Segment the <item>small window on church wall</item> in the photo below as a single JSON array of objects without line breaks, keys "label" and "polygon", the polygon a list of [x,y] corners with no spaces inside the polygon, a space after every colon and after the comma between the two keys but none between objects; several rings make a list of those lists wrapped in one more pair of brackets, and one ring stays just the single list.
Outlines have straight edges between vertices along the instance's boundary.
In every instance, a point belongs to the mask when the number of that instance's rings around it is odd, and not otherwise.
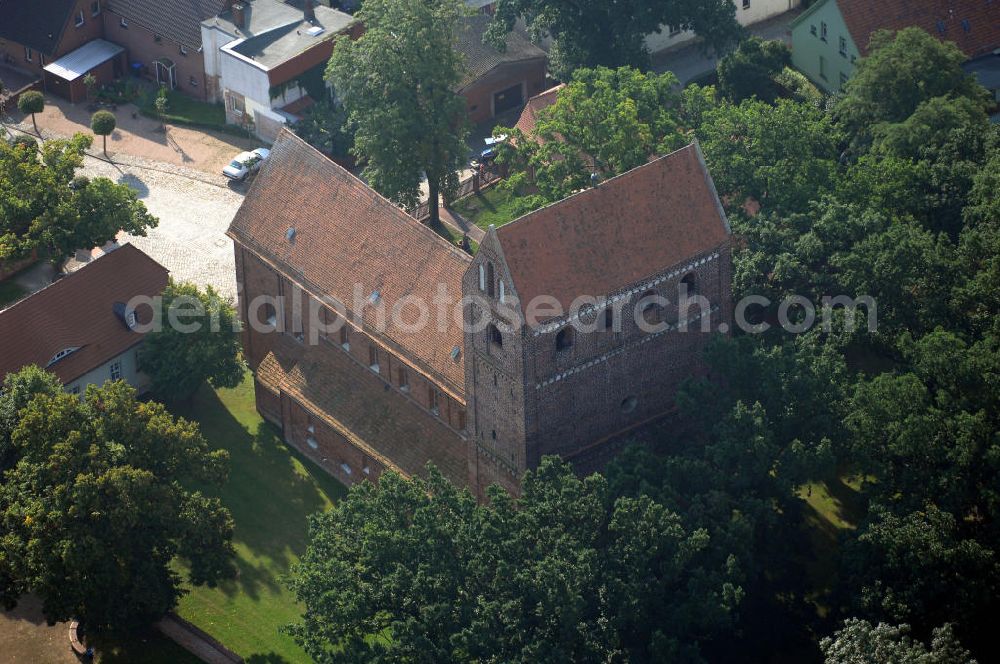
[{"label": "small window on church wall", "polygon": [[556,351],[562,351],[567,350],[573,346],[574,340],[573,329],[570,327],[565,327],[556,335]]},{"label": "small window on church wall", "polygon": [[429,410],[435,415],[439,415],[439,395],[437,389],[433,387],[429,387]]},{"label": "small window on church wall", "polygon": [[653,291],[649,291],[644,294],[640,300],[642,309],[642,315],[645,322],[650,325],[655,325],[662,321],[662,308],[654,299],[657,294]]},{"label": "small window on church wall", "polygon": [[486,288],[486,272],[484,264],[480,264],[478,269],[479,271],[479,290],[485,292]]},{"label": "small window on church wall", "polygon": [[492,263],[486,262],[486,291],[489,297],[494,297],[494,269]]},{"label": "small window on church wall", "polygon": [[615,321],[614,318],[614,310],[609,306],[604,312],[603,317],[603,321],[604,329],[609,331],[613,330]]},{"label": "small window on church wall", "polygon": [[489,324],[487,328],[488,336],[490,344],[499,348],[502,348],[503,344],[503,338],[501,333],[495,325]]},{"label": "small window on church wall", "polygon": [[504,304],[505,301],[505,286],[502,278],[499,282],[499,301]]},{"label": "small window on church wall", "polygon": [[682,293],[686,291],[687,295],[694,295],[697,291],[696,276],[692,273],[690,273],[681,280]]}]

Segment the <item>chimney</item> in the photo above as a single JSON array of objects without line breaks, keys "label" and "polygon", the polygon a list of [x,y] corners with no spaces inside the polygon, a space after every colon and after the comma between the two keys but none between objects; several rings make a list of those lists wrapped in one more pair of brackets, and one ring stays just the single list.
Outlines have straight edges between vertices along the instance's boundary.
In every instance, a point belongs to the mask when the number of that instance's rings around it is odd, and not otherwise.
[{"label": "chimney", "polygon": [[304,20],[311,23],[315,21],[315,13],[314,9],[313,0],[303,0],[303,12]]},{"label": "chimney", "polygon": [[237,28],[244,29],[245,27],[245,19],[246,5],[242,2],[235,2],[232,6],[231,10],[232,14],[232,22]]}]

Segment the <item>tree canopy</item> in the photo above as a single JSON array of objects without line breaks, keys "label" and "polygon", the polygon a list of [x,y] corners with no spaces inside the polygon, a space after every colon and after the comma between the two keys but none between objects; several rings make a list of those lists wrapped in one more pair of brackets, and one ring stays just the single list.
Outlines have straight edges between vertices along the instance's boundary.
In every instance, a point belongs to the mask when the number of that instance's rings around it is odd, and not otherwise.
[{"label": "tree canopy", "polygon": [[180,400],[190,398],[202,383],[207,381],[215,387],[236,387],[242,380],[247,367],[242,357],[239,319],[233,306],[208,285],[203,291],[193,283],[171,281],[162,294],[154,328],[145,335],[140,360],[144,372],[150,376],[153,390],[159,397],[170,400]]},{"label": "tree canopy", "polygon": [[583,3],[570,0],[498,0],[487,38],[499,47],[503,46],[505,37],[513,28],[517,19],[523,19],[533,36],[549,35],[553,41],[550,51],[550,68],[558,78],[567,79],[576,69],[583,68],[632,66],[641,68],[648,64],[649,53],[644,41],[645,36],[670,26],[692,30],[705,40],[705,45],[717,49],[723,49],[737,42],[742,31],[735,18],[735,6],[728,0],[591,0]]},{"label": "tree canopy", "polygon": [[547,201],[557,200],[591,184],[591,174],[606,179],[646,163],[652,156],[669,152],[686,144],[686,139],[681,132],[680,114],[681,98],[674,88],[678,80],[671,74],[645,74],[628,67],[616,68],[578,69],[571,80],[558,94],[553,105],[538,112],[536,128],[530,138],[513,129],[499,128],[494,133],[508,135],[513,139],[502,147],[500,158],[514,169],[530,174],[530,179]]},{"label": "tree canopy", "polygon": [[20,410],[10,438],[16,462],[3,475],[0,485],[0,598],[9,607],[28,590],[42,597],[45,616],[55,622],[77,617],[93,629],[143,627],[173,608],[184,590],[171,562],[179,555],[187,563],[192,584],[211,583],[231,573],[233,519],[218,499],[189,488],[194,484],[218,487],[227,477],[227,452],[210,450],[195,424],[171,416],[159,403],[138,401],[134,389],[122,381],[89,387],[83,398],[57,391],[31,367],[7,381],[21,393],[15,400],[24,403],[22,386],[39,390]]},{"label": "tree canopy", "polygon": [[431,468],[429,480],[405,480],[392,472],[382,476],[377,485],[359,484],[329,512],[312,517],[309,548],[292,575],[292,587],[306,608],[303,621],[289,630],[315,661],[397,661],[414,658],[441,661],[559,662],[564,661],[699,661],[698,640],[728,623],[729,615],[741,596],[733,563],[704,554],[712,545],[706,532],[688,527],[678,514],[644,496],[614,498],[600,475],[580,480],[565,463],[549,458],[524,477],[522,495],[516,501],[494,486],[489,505],[479,505],[467,490],[458,490]]},{"label": "tree canopy", "polygon": [[356,17],[365,24],[365,32],[358,40],[338,39],[326,73],[345,109],[354,135],[353,153],[364,162],[364,177],[380,193],[399,204],[413,208],[419,200],[422,177],[427,179],[432,223],[438,220],[438,195],[458,187],[458,171],[464,164],[469,150],[464,141],[467,131],[465,100],[455,93],[465,68],[455,47],[459,19],[466,10],[462,0],[366,0]]},{"label": "tree canopy", "polygon": [[131,188],[104,178],[89,179],[75,174],[83,165],[83,152],[91,145],[92,137],[78,134],[71,139],[47,140],[37,150],[35,146],[11,145],[0,140],[0,260],[24,257],[34,250],[54,258],[62,258],[80,248],[91,248],[112,241],[120,231],[144,237],[148,228],[157,227],[157,219],[150,214]]},{"label": "tree canopy", "polygon": [[741,42],[737,49],[721,59],[717,68],[719,92],[730,101],[737,103],[755,96],[762,101],[773,103],[784,91],[776,79],[785,68],[791,64],[791,54],[787,45],[779,40],[763,40],[757,37],[752,37]]}]

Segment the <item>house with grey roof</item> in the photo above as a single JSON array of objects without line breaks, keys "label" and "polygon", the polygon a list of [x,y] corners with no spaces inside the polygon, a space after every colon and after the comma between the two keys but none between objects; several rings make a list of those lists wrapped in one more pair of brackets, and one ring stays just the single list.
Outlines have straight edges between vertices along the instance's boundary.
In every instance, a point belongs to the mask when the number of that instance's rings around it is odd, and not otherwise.
[{"label": "house with grey roof", "polygon": [[505,50],[501,51],[483,40],[491,19],[487,14],[480,13],[463,19],[460,26],[456,48],[462,55],[465,68],[464,77],[455,91],[466,99],[470,121],[477,124],[484,122],[504,113],[522,107],[529,98],[546,90],[547,53],[532,42],[523,30],[516,28],[507,35]]},{"label": "house with grey roof", "polygon": [[224,102],[228,122],[244,127],[266,140],[273,141],[283,125],[295,122],[307,107],[328,97],[329,91],[323,75],[336,39],[341,36],[356,38],[362,31],[360,23],[350,15],[310,0],[240,0],[220,14],[200,23],[210,100]]}]

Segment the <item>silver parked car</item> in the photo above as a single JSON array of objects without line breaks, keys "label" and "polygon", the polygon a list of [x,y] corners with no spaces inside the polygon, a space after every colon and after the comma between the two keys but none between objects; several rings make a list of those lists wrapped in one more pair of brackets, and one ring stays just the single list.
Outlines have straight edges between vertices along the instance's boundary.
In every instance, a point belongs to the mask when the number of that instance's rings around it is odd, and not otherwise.
[{"label": "silver parked car", "polygon": [[265,148],[258,148],[252,151],[240,153],[223,169],[222,173],[227,177],[234,180],[243,181],[253,172],[257,171],[270,154],[269,150]]}]

